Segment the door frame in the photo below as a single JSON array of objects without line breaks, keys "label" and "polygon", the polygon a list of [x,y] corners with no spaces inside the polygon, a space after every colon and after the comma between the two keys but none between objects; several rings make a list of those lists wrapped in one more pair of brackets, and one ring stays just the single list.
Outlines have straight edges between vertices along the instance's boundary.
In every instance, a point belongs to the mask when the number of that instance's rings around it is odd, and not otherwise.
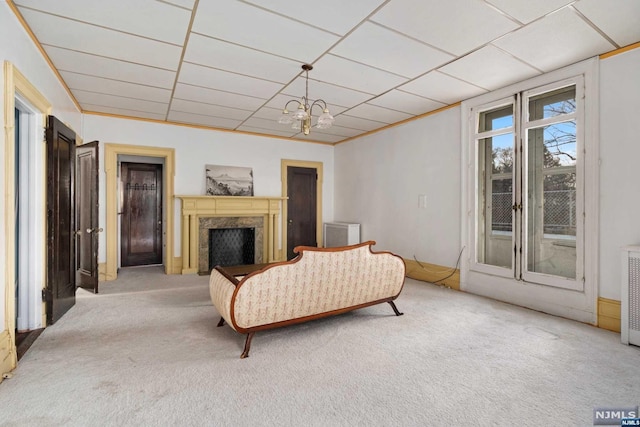
[{"label": "door frame", "polygon": [[472,108],[510,95],[582,75],[585,86],[584,92],[585,98],[584,122],[587,126],[584,137],[585,148],[589,154],[584,159],[584,201],[586,214],[584,218],[584,289],[579,291],[527,282],[477,271],[472,268],[471,250],[461,259],[461,290],[489,297],[547,313],[591,324],[597,324],[597,314],[599,279],[599,141],[598,113],[599,105],[598,91],[599,75],[599,59],[595,57],[512,85],[462,102],[461,113],[461,168],[462,180],[461,203],[461,247],[472,248],[476,243],[474,220],[475,198],[477,191],[474,181],[474,172],[477,159],[472,145],[469,122]]},{"label": "door frame", "polygon": [[[5,194],[4,200],[15,200],[15,143],[15,99],[17,93],[27,101],[36,111],[37,128],[42,129],[46,128],[46,117],[52,112],[52,106],[48,101],[10,61],[4,61],[4,107],[5,139],[4,162],[4,186],[1,191]],[[13,203],[4,203],[4,243],[5,247],[4,294],[5,305],[3,329],[0,333],[0,375],[17,367],[17,357],[15,343],[15,290],[14,286],[16,274],[15,267],[16,255],[15,234],[14,224],[16,219]],[[41,252],[42,266],[42,282],[44,287],[46,268],[46,233],[44,229],[46,222],[46,213],[44,208],[39,214],[42,227],[42,243],[39,248]],[[42,325],[46,324],[46,309],[42,302]],[[43,173],[41,187],[46,189],[46,173]],[[40,159],[45,165],[46,150],[42,150]],[[43,206],[46,192],[42,192]],[[44,132],[41,132],[42,140],[44,140]]]},{"label": "door frame", "polygon": [[323,162],[286,159],[281,159],[281,171],[282,193],[283,201],[282,212],[282,228],[283,232],[281,238],[281,248],[280,259],[286,259],[287,252],[288,228],[288,201],[287,197],[288,191],[288,176],[287,172],[289,166],[296,167],[302,167],[316,170],[318,177],[316,191],[316,213],[317,217],[316,224],[316,240],[319,247],[323,247],[322,234],[322,207],[323,167]]},{"label": "door frame", "polygon": [[106,260],[104,264],[99,264],[100,280],[113,280],[117,279],[118,257],[118,193],[119,166],[118,161],[118,155],[129,155],[145,157],[158,157],[164,159],[163,176],[163,209],[165,213],[166,222],[164,228],[166,235],[163,253],[163,262],[165,274],[179,274],[181,267],[181,262],[174,261],[174,204],[175,149],[171,148],[140,146],[111,143],[104,143],[104,163],[106,178],[105,184],[106,200],[105,208],[106,212],[105,230],[106,250]]}]

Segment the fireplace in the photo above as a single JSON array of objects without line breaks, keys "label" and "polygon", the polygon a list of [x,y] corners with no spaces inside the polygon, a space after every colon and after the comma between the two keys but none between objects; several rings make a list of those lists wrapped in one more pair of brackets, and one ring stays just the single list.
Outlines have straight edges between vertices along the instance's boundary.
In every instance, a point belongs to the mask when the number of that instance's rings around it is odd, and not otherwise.
[{"label": "fireplace", "polygon": [[209,271],[217,265],[225,267],[228,266],[255,264],[255,228],[219,228],[209,230]]},{"label": "fireplace", "polygon": [[209,273],[210,229],[219,229],[248,228],[254,229],[254,246],[255,252],[254,263],[262,263],[278,261],[283,256],[279,247],[282,237],[280,230],[280,208],[285,197],[211,196],[175,196],[182,201],[181,218],[181,274]]},{"label": "fireplace", "polygon": [[199,255],[198,274],[208,274],[215,265],[228,266],[246,264],[263,263],[264,225],[264,217],[205,217],[199,219]]}]

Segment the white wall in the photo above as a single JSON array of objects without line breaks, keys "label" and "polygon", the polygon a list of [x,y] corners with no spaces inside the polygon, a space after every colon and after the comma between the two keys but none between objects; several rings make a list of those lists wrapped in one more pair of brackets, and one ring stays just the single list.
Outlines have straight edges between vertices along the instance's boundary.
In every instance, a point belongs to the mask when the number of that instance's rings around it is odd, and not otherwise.
[{"label": "white wall", "polygon": [[600,68],[600,156],[601,161],[600,174],[600,297],[621,300],[621,246],[640,244],[640,48],[601,60]]},{"label": "white wall", "polygon": [[[252,167],[254,176],[254,195],[259,196],[281,196],[281,159],[290,159],[323,162],[324,179],[323,188],[323,221],[331,221],[333,217],[333,146],[300,142],[235,133],[200,129],[181,126],[106,117],[94,115],[84,115],[84,132],[87,141],[100,140],[100,162],[101,168],[99,177],[101,184],[105,182],[104,161],[104,144],[109,143],[174,148],[176,155],[175,195],[205,195],[205,164]],[[175,256],[181,256],[180,204],[178,200],[175,209]],[[100,186],[100,223],[105,225],[106,215],[105,211],[106,197],[104,185]],[[106,248],[104,239],[100,239],[99,262],[106,261]]]},{"label": "white wall", "polygon": [[[361,223],[361,240],[377,240],[376,250],[390,250],[408,259],[415,257],[419,260],[445,266],[454,266],[460,250],[460,192],[461,184],[460,161],[460,106],[433,115],[338,145],[335,150],[335,220]],[[426,195],[426,208],[419,208],[419,195]]]},{"label": "white wall", "polygon": [[[8,5],[3,0],[0,4],[0,59],[2,83],[0,87],[0,100],[4,100],[4,61],[10,61],[45,97],[53,106],[52,113],[79,133],[81,128],[82,116],[77,110],[66,92]],[[3,168],[0,178],[0,222],[3,228],[0,234],[0,284],[0,325],[4,325],[5,295],[5,286],[6,262],[5,219],[6,185],[4,171],[4,162],[5,144],[9,143],[13,144],[13,141],[5,141],[4,122],[4,110],[0,117],[0,164]]]},{"label": "white wall", "polygon": [[[460,134],[461,125],[460,108],[454,108],[437,114],[336,146],[335,177],[336,185],[334,218],[338,220],[362,223],[362,238],[377,240],[379,249],[389,249],[409,259],[415,255],[419,260],[446,266],[453,266],[458,256],[461,224],[459,202],[461,189]],[[621,247],[632,244],[640,244],[640,93],[640,48],[600,60],[600,205],[599,296],[620,301],[621,263]],[[427,194],[427,209],[418,209],[418,194]]]}]

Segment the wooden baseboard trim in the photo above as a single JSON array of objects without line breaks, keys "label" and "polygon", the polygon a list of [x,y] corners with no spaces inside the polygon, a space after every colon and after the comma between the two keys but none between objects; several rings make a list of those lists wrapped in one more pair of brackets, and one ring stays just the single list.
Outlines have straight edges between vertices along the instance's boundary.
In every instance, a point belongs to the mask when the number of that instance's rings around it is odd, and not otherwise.
[{"label": "wooden baseboard trim", "polygon": [[182,257],[174,257],[173,263],[171,271],[168,272],[168,274],[182,274]]},{"label": "wooden baseboard trim", "polygon": [[443,279],[452,273],[452,268],[428,263],[420,261],[419,264],[416,260],[404,259],[406,266],[406,276],[414,279],[432,283],[437,282],[443,285],[456,290],[460,290],[460,272],[457,268],[452,276],[444,280]]},{"label": "wooden baseboard trim", "polygon": [[599,297],[598,300],[598,327],[616,332],[621,332],[621,302],[616,300]]}]

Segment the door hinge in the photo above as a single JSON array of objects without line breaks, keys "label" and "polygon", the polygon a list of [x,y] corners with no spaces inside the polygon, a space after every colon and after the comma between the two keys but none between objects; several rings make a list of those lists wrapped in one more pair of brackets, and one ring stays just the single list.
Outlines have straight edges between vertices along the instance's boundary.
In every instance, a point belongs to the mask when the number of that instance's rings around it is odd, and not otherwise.
[{"label": "door hinge", "polygon": [[48,302],[50,299],[50,295],[51,295],[47,290],[46,288],[43,288],[41,292],[42,302]]}]

